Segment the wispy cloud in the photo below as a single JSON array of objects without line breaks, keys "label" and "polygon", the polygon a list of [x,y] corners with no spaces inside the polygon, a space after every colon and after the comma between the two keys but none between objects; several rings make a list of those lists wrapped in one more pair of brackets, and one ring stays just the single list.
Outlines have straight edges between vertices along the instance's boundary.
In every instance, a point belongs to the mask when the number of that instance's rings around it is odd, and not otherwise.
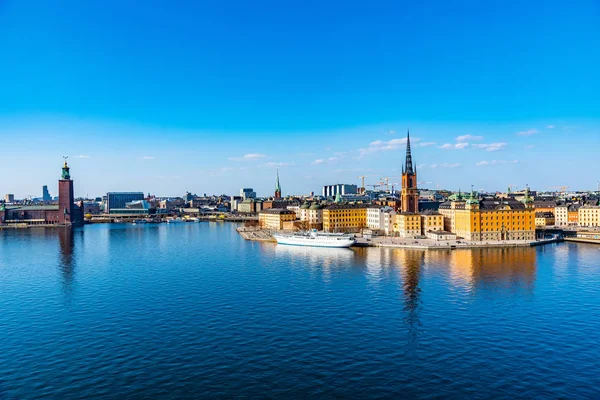
[{"label": "wispy cloud", "polygon": [[144,156],[140,159],[147,160],[152,160],[156,158],[152,156],[151,156]]},{"label": "wispy cloud", "polygon": [[315,165],[319,165],[324,163],[326,161],[323,159],[317,159],[315,160],[310,164]]},{"label": "wispy cloud", "polygon": [[[406,138],[400,138],[387,141],[378,140],[371,142],[367,148],[358,149],[361,157],[365,155],[379,152],[383,151],[396,150],[403,148],[406,144],[407,140]],[[416,143],[421,140],[418,138],[411,138],[411,143]]]},{"label": "wispy cloud", "polygon": [[269,162],[265,164],[263,164],[260,166],[272,168],[285,167],[292,166],[296,164],[284,162]]},{"label": "wispy cloud", "polygon": [[533,135],[540,132],[538,131],[540,130],[533,128],[523,131],[517,132],[518,135],[524,136],[528,136]]},{"label": "wispy cloud", "polygon": [[422,181],[416,183],[419,185],[433,184],[432,183],[434,182],[428,181],[420,182]]},{"label": "wispy cloud", "polygon": [[442,163],[440,164],[431,164],[431,166],[430,167],[434,169],[437,168],[455,168],[460,166],[460,163]]},{"label": "wispy cloud", "polygon": [[493,142],[495,143],[483,144],[472,144],[472,147],[475,148],[482,149],[489,152],[504,150],[507,145],[507,143],[501,142]]},{"label": "wispy cloud", "polygon": [[91,157],[88,155],[77,155],[79,156],[75,156],[75,158],[83,159],[87,159]]},{"label": "wispy cloud", "polygon": [[483,136],[475,136],[468,134],[467,135],[463,135],[456,137],[456,141],[458,142],[473,141],[483,140]]},{"label": "wispy cloud", "polygon": [[421,147],[425,147],[432,146],[438,144],[435,142],[423,142],[418,145]]},{"label": "wispy cloud", "polygon": [[428,166],[428,164],[418,164],[417,167],[419,169],[424,168]]},{"label": "wispy cloud", "polygon": [[257,153],[249,153],[251,154],[246,154],[241,157],[230,157],[229,160],[234,161],[252,161],[261,159],[266,157],[266,155]]},{"label": "wispy cloud", "polygon": [[484,160],[479,162],[478,163],[477,161],[476,166],[491,166],[495,165],[512,164],[517,164],[518,160],[507,161],[503,160],[494,160],[488,161]]},{"label": "wispy cloud", "polygon": [[392,130],[388,130],[386,133],[386,135],[395,135],[396,133],[396,131]]},{"label": "wispy cloud", "polygon": [[545,128],[550,129],[551,129],[555,128],[555,125],[549,125]]},{"label": "wispy cloud", "polygon": [[444,144],[438,147],[441,149],[463,149],[469,146],[469,143],[463,142],[461,142],[459,143],[452,144],[448,143]]}]

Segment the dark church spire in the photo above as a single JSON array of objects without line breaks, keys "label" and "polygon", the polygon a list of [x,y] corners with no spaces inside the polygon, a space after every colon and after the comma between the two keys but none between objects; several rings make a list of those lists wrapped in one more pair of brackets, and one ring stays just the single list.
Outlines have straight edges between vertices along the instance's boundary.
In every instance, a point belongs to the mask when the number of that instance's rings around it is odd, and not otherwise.
[{"label": "dark church spire", "polygon": [[406,159],[405,163],[404,172],[408,174],[412,174],[414,173],[413,169],[411,152],[410,143],[410,134],[408,130],[407,132],[407,136],[406,155]]}]

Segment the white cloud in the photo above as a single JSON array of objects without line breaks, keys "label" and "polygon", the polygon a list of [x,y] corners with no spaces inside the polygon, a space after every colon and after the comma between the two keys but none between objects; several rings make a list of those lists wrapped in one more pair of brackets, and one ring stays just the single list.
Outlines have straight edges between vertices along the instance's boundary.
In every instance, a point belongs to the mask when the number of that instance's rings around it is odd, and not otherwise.
[{"label": "white cloud", "polygon": [[423,142],[419,144],[421,148],[422,147],[426,147],[431,146],[436,144],[436,142]]},{"label": "white cloud", "polygon": [[[370,154],[382,151],[397,150],[402,148],[406,145],[407,139],[405,138],[400,138],[387,141],[378,140],[371,142],[367,148],[358,149],[361,157],[367,154]],[[416,143],[421,140],[418,138],[411,138],[411,143]]]},{"label": "white cloud", "polygon": [[441,149],[463,149],[469,146],[469,143],[463,142],[459,142],[461,143],[452,144],[448,143],[444,144],[441,146],[438,147]]},{"label": "white cloud", "polygon": [[494,165],[513,164],[517,164],[518,162],[518,160],[505,161],[506,160],[497,160],[487,161],[483,160],[483,161],[478,162],[477,161],[476,166],[489,166]]},{"label": "white cloud", "polygon": [[428,181],[424,181],[426,182],[418,182],[418,185],[432,184],[434,182]]},{"label": "white cloud", "polygon": [[553,125],[549,125],[545,128],[550,129],[552,129],[556,127]]},{"label": "white cloud", "polygon": [[282,162],[269,162],[265,164],[262,164],[262,166],[271,168],[282,167],[286,167],[296,165],[292,163]]},{"label": "white cloud", "polygon": [[475,136],[467,134],[468,135],[464,135],[456,137],[456,141],[458,142],[473,141],[483,140],[483,136]]},{"label": "white cloud", "polygon": [[310,164],[315,165],[319,165],[324,163],[326,161],[323,159],[317,159],[315,160]]},{"label": "white cloud", "polygon": [[234,161],[251,161],[261,159],[266,157],[267,156],[263,154],[253,153],[249,153],[251,154],[246,154],[241,157],[230,157],[229,160]]},{"label": "white cloud", "polygon": [[417,169],[419,169],[427,167],[427,164],[418,164],[417,167]]},{"label": "white cloud", "polygon": [[389,130],[385,133],[388,135],[394,135],[396,132],[393,130]]},{"label": "white cloud", "polygon": [[506,147],[507,143],[501,142],[493,142],[495,143],[483,144],[473,144],[472,147],[475,148],[482,149],[490,152],[502,150]]},{"label": "white cloud", "polygon": [[525,131],[523,131],[517,132],[518,135],[527,136],[532,135],[540,132],[538,131],[540,130],[534,129],[536,128],[532,128]]},{"label": "white cloud", "polygon": [[91,157],[88,155],[77,155],[79,156],[75,156],[75,158],[83,159],[87,159]]},{"label": "white cloud", "polygon": [[152,156],[143,156],[142,159],[145,160],[152,160],[155,158]]},{"label": "white cloud", "polygon": [[460,166],[460,163],[442,163],[440,164],[433,164],[432,163],[431,168],[435,169],[436,168],[455,168]]}]

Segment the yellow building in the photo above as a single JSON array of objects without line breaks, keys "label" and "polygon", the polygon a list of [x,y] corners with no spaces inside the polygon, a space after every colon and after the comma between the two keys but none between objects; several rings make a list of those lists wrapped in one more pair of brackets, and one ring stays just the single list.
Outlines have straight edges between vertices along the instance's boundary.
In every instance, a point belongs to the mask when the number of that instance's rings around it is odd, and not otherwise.
[{"label": "yellow building", "polygon": [[288,221],[292,221],[296,220],[296,213],[291,210],[276,208],[269,209],[260,211],[259,216],[259,226],[264,229],[280,230],[284,228],[284,223]]},{"label": "yellow building", "polygon": [[535,225],[538,226],[542,227],[547,226],[554,226],[555,224],[555,218],[553,213],[551,212],[542,212],[536,211],[535,216]]},{"label": "yellow building", "polygon": [[579,213],[578,218],[579,225],[582,227],[600,227],[600,206],[583,206],[579,208],[578,213]]},{"label": "yellow building", "polygon": [[421,224],[422,230],[421,234],[425,236],[428,232],[443,231],[444,229],[444,215],[438,212],[431,210],[428,210],[421,212]]},{"label": "yellow building", "polygon": [[444,207],[453,216],[454,224],[454,232],[458,236],[468,240],[478,241],[519,240],[535,240],[535,214],[530,197],[524,199],[525,204],[511,198],[486,198],[482,200],[475,199],[473,193],[467,201],[454,201]]},{"label": "yellow building", "polygon": [[322,216],[323,230],[326,232],[358,232],[367,227],[367,206],[362,204],[333,204],[323,208]]},{"label": "yellow building", "polygon": [[394,229],[395,234],[403,238],[413,238],[419,236],[421,236],[422,232],[421,223],[422,222],[420,214],[409,212],[404,212],[396,214],[395,218]]}]

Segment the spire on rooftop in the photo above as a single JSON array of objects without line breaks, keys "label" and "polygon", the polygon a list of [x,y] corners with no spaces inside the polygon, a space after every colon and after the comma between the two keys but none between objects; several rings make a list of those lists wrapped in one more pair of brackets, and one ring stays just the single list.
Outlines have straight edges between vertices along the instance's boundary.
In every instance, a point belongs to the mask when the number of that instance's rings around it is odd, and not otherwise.
[{"label": "spire on rooftop", "polygon": [[406,153],[406,157],[404,169],[404,172],[408,174],[413,174],[414,172],[413,168],[411,151],[410,144],[410,134],[408,130],[407,132],[407,136]]}]

